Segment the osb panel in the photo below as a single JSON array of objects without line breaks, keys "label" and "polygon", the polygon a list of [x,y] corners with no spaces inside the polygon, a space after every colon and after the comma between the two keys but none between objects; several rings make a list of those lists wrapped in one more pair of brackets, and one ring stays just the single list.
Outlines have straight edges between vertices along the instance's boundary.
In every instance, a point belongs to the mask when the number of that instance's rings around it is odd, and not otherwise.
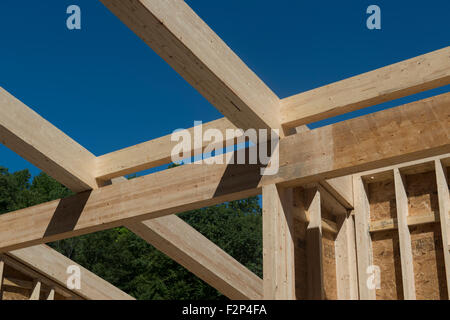
[{"label": "osb panel", "polygon": [[429,172],[421,173],[418,174],[406,175],[406,190],[408,197],[408,203],[409,215],[413,216],[416,215],[422,215],[431,213],[438,212],[438,198],[437,191],[436,176],[434,170]]},{"label": "osb panel", "polygon": [[416,298],[422,300],[430,300],[447,299],[447,294],[445,268],[442,243],[439,223],[416,226],[411,228],[411,237],[413,257],[413,262],[416,293]]},{"label": "osb panel", "polygon": [[388,230],[390,231],[377,232],[372,235],[373,261],[374,265],[380,267],[380,288],[376,290],[376,300],[399,300],[403,299],[403,292],[401,276],[401,267],[400,252],[398,234],[396,230]]},{"label": "osb panel", "polygon": [[328,232],[323,232],[322,245],[323,255],[322,253],[323,265],[324,285],[324,289],[325,293],[324,295],[326,300],[337,300],[337,284],[336,271],[335,248],[335,239],[334,235]]},{"label": "osb panel", "polygon": [[306,223],[300,221],[294,218],[295,245],[294,253],[295,259],[295,270],[296,292],[296,298],[299,300],[307,300],[307,283],[306,244],[305,238],[306,228]]},{"label": "osb panel", "polygon": [[396,208],[395,189],[394,180],[386,180],[384,181],[376,182],[368,184],[368,197],[370,205],[370,217],[371,221],[383,220],[385,219],[396,218]]}]

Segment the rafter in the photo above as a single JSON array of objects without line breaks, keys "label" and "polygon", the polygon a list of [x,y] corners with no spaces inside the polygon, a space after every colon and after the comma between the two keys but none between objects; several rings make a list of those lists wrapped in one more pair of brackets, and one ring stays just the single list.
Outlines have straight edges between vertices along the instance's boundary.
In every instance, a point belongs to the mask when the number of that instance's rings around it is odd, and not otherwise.
[{"label": "rafter", "polygon": [[254,299],[258,300],[262,298],[263,283],[261,279],[201,234],[175,215],[168,216],[136,223],[126,224],[131,231],[180,264],[223,294],[229,298],[241,300]]},{"label": "rafter", "polygon": [[79,192],[91,189],[96,188],[97,184],[92,173],[93,173],[95,162],[95,156],[81,146],[31,109],[0,87],[0,142],[24,158],[28,160],[43,171],[75,192]]},{"label": "rafter", "polygon": [[281,100],[280,108],[282,126],[290,128],[317,121],[403,97],[450,84],[450,46],[442,49],[362,74],[289,97]]},{"label": "rafter", "polygon": [[279,98],[245,64],[183,0],[135,0],[131,1],[113,0],[100,0],[103,4],[134,32],[176,71],[237,127],[245,130],[250,128],[261,129],[281,129],[279,118]]}]

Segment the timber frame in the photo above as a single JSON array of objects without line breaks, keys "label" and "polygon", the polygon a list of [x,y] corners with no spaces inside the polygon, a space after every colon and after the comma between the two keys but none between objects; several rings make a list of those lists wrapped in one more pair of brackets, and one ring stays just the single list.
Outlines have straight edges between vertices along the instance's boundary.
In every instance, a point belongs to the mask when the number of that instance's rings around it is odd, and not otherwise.
[{"label": "timber frame", "polygon": [[[448,299],[450,287],[450,210],[448,170],[450,163],[450,92],[312,130],[304,126],[309,123],[450,84],[450,47],[445,48],[281,100],[182,0],[99,0],[226,117],[204,125],[223,132],[227,129],[279,129],[279,171],[274,175],[261,176],[259,164],[188,164],[129,180],[121,176],[170,163],[174,142],[167,136],[97,157],[0,87],[0,142],[76,193],[74,196],[0,215],[0,292],[15,288],[26,291],[30,300],[59,298],[80,299],[133,299],[129,295],[82,268],[82,289],[68,289],[66,268],[75,263],[46,246],[45,243],[120,226],[125,226],[231,299]],[[175,215],[182,212],[261,194],[263,203],[263,280],[257,276]],[[381,269],[381,280],[369,286],[373,265]],[[195,146],[194,151],[202,152],[207,145]],[[434,238],[431,242],[425,239],[430,232]],[[25,277],[17,280],[18,272]]]}]

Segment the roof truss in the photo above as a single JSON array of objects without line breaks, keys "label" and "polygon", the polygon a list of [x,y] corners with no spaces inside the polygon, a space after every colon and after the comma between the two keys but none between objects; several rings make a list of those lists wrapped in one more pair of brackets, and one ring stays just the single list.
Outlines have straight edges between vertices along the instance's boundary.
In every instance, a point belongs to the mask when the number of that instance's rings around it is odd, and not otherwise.
[{"label": "roof truss", "polygon": [[[226,117],[205,125],[223,131],[230,128],[280,129],[280,171],[274,176],[260,176],[260,165],[186,165],[120,183],[105,186],[110,179],[168,163],[173,145],[168,136],[98,157],[93,155],[0,87],[0,139],[2,143],[78,194],[67,199],[53,201],[0,216],[0,251],[7,257],[21,253],[28,258],[28,264],[40,269],[51,268],[51,264],[36,265],[37,258],[29,246],[36,252],[44,250],[49,257],[56,255],[41,245],[48,242],[124,225],[231,298],[258,298],[263,296],[263,281],[172,214],[259,194],[266,189],[272,196],[267,202],[280,203],[275,186],[287,188],[313,183],[324,189],[346,209],[353,209],[353,180],[347,175],[450,152],[449,93],[311,131],[300,129],[297,134],[289,135],[291,129],[304,124],[445,85],[450,84],[450,46],[443,49],[284,99],[279,99],[182,0],[138,0],[132,1],[100,0]],[[214,252],[220,262],[201,257],[199,251]],[[101,299],[99,292],[93,291],[79,294]],[[112,288],[107,288],[118,294],[102,298],[125,298]],[[187,238],[196,239],[197,247],[189,245]],[[229,273],[223,274],[219,264],[227,266]],[[286,291],[281,295],[292,296],[292,291]]]}]

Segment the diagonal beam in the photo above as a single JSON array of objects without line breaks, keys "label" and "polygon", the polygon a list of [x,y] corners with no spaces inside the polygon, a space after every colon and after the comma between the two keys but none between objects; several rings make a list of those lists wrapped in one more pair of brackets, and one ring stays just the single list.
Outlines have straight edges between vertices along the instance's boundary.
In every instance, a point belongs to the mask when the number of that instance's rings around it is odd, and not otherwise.
[{"label": "diagonal beam", "polygon": [[127,224],[126,227],[162,252],[180,264],[207,283],[229,298],[235,300],[250,299],[254,299],[258,300],[262,299],[263,283],[261,279],[185,222],[181,219],[174,215],[171,215],[141,222]]},{"label": "diagonal beam", "polygon": [[[5,251],[93,232],[130,223],[195,209],[259,194],[262,186],[277,183],[284,187],[289,187],[355,173],[444,153],[450,151],[449,113],[450,97],[449,93],[340,123],[283,138],[279,143],[280,167],[276,175],[260,177],[260,165],[185,165],[96,190],[79,194],[69,198],[50,202],[0,216],[0,251]],[[292,150],[302,150],[302,153],[292,153]]]},{"label": "diagonal beam", "polygon": [[96,188],[97,184],[92,174],[94,169],[95,161],[95,156],[89,152],[31,109],[0,87],[0,142],[10,149],[29,161],[61,183],[75,192],[79,192],[91,189]]},{"label": "diagonal beam", "polygon": [[372,71],[289,97],[281,100],[280,109],[282,125],[289,128],[321,120],[374,105],[450,84],[450,46],[445,48],[410,59]]},{"label": "diagonal beam", "polygon": [[113,0],[100,0],[103,4],[134,32],[189,83],[237,127],[245,130],[250,128],[261,129],[281,129],[279,118],[279,99],[245,64],[183,0],[135,0],[131,1]]}]

